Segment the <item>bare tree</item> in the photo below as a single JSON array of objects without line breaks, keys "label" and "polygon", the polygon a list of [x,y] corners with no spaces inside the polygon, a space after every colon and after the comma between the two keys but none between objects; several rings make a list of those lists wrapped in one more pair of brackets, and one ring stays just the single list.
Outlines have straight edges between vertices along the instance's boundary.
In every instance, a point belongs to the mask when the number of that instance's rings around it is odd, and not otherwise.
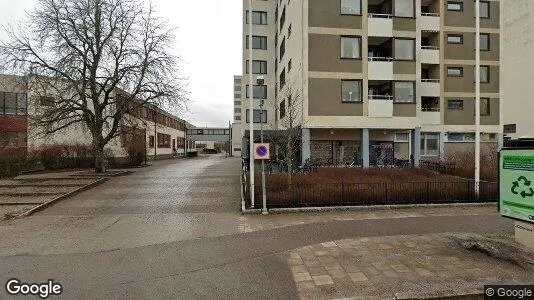
[{"label": "bare tree", "polygon": [[104,164],[104,147],[113,139],[124,133],[123,123],[127,116],[149,103],[183,110],[186,104],[183,79],[177,76],[178,58],[171,53],[171,45],[174,41],[173,31],[164,20],[154,16],[154,10],[151,5],[144,5],[141,0],[37,0],[36,8],[28,14],[27,21],[16,29],[12,27],[6,29],[10,41],[0,43],[0,60],[5,62],[18,73],[29,75],[29,90],[39,98],[45,97],[47,104],[33,114],[31,120],[45,134],[52,134],[75,125],[85,128],[91,136],[96,172],[102,172]]},{"label": "bare tree", "polygon": [[296,146],[301,140],[302,116],[303,108],[303,104],[300,92],[291,84],[287,84],[287,85],[281,94],[280,109],[279,107],[280,117],[279,124],[282,131],[281,137],[282,149],[281,149],[284,156],[284,162],[288,176],[288,185],[292,185],[292,176],[295,168],[293,159],[299,150]]}]

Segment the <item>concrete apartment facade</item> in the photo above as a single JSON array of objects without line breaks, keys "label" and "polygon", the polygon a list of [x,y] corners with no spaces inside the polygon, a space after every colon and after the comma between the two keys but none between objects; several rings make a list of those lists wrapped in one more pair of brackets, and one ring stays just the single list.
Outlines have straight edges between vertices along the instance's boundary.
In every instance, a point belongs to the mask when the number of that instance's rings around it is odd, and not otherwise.
[{"label": "concrete apartment facade", "polygon": [[[298,103],[300,114],[297,119],[302,129],[301,159],[314,158],[333,163],[350,162],[359,157],[365,167],[385,161],[413,159],[416,166],[420,160],[448,160],[460,155],[473,155],[475,131],[475,80],[474,76],[475,56],[475,0],[452,1],[437,0],[267,0],[254,2],[254,11],[266,11],[268,20],[273,6],[276,19],[273,29],[269,24],[255,35],[265,34],[265,28],[275,32],[275,75],[277,124],[283,130],[289,105],[288,95],[298,96],[302,101],[293,101],[292,106]],[[502,133],[500,118],[499,72],[500,44],[500,9],[498,0],[481,1],[481,113],[482,151],[488,153],[495,151]]]},{"label": "concrete apartment facade", "polygon": [[534,86],[531,81],[534,77],[534,60],[531,55],[534,50],[534,33],[531,28],[534,28],[534,1],[526,0],[514,0],[512,4],[511,1],[501,1],[501,19],[502,41],[501,47],[502,61],[501,71],[503,75],[501,81],[501,93],[503,101],[503,119],[506,135],[512,139],[525,138],[534,138],[534,118],[531,116],[534,111],[534,103],[530,97],[534,92]]},{"label": "concrete apartment facade", "polygon": [[[75,124],[55,133],[44,136],[40,134],[41,130],[33,125],[30,120],[32,115],[36,116],[36,112],[46,108],[46,104],[28,83],[28,77],[5,75],[0,75],[0,155],[13,155],[22,156],[50,146],[61,145],[78,145],[91,146],[91,138],[89,132],[83,124]],[[134,139],[145,141],[146,152],[149,159],[158,158],[168,158],[172,156],[172,150],[176,148],[178,155],[184,155],[186,150],[186,122],[179,118],[159,108],[146,106],[139,108],[136,112],[126,116],[121,125],[133,128],[127,135],[123,135],[113,139],[105,148],[112,152],[113,157],[119,160],[127,156],[126,148],[129,140]]]}]

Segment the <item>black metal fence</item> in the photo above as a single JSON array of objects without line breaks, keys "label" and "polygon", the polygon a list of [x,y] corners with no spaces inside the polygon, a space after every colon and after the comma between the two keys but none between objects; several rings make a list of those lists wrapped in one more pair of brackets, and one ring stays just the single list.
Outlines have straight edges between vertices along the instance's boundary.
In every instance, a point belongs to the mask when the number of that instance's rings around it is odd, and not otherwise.
[{"label": "black metal fence", "polygon": [[[475,191],[475,182],[471,180],[461,180],[446,182],[406,182],[384,183],[348,183],[326,184],[295,184],[278,188],[274,190],[267,187],[267,206],[271,208],[300,207],[347,206],[393,205],[406,204],[434,204],[457,203],[482,203],[498,201],[498,184],[493,182],[480,182],[480,192],[477,198]],[[261,185],[256,185],[255,194],[255,208],[261,207]],[[244,183],[244,191],[246,206],[250,208],[250,193],[248,184]]]}]

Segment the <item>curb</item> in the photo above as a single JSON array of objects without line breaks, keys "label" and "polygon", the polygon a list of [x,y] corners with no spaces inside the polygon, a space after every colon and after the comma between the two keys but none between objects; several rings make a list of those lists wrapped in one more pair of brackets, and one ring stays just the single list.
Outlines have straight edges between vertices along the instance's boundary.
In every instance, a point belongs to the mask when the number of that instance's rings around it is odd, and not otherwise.
[{"label": "curb", "polygon": [[109,179],[107,178],[101,178],[97,180],[78,189],[73,191],[66,194],[64,194],[51,200],[35,207],[23,213],[13,216],[12,219],[15,219],[29,216],[36,212],[40,211],[60,201],[78,194],[101,184],[107,181]]},{"label": "curb", "polygon": [[[352,206],[343,206],[321,207],[312,207],[290,208],[274,208],[268,209],[269,213],[281,214],[286,213],[315,212],[328,212],[351,211],[385,210],[389,210],[417,208],[445,208],[468,207],[496,207],[498,202],[489,202],[487,203],[458,203],[436,204],[415,204],[383,205]],[[254,214],[261,213],[261,209],[246,209],[241,211],[244,214]]]},{"label": "curb", "polygon": [[126,171],[121,171],[119,172],[107,175],[99,174],[72,174],[70,178],[76,178],[80,179],[87,178],[109,178],[125,176],[130,174],[134,172],[130,170],[124,170]]}]

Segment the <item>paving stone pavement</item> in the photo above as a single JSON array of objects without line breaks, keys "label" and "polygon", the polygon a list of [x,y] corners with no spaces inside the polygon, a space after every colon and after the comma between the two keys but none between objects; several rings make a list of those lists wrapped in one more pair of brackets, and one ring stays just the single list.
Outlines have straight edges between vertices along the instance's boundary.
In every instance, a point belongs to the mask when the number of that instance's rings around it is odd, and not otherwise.
[{"label": "paving stone pavement", "polygon": [[408,235],[338,240],[304,247],[281,253],[281,257],[286,260],[301,299],[336,299],[352,297],[393,298],[399,292],[417,295],[438,292],[447,294],[478,291],[482,291],[484,284],[523,283],[533,283],[534,275],[518,266],[493,259],[482,254],[470,252],[459,247],[449,238],[450,234],[431,234],[427,235]]}]

